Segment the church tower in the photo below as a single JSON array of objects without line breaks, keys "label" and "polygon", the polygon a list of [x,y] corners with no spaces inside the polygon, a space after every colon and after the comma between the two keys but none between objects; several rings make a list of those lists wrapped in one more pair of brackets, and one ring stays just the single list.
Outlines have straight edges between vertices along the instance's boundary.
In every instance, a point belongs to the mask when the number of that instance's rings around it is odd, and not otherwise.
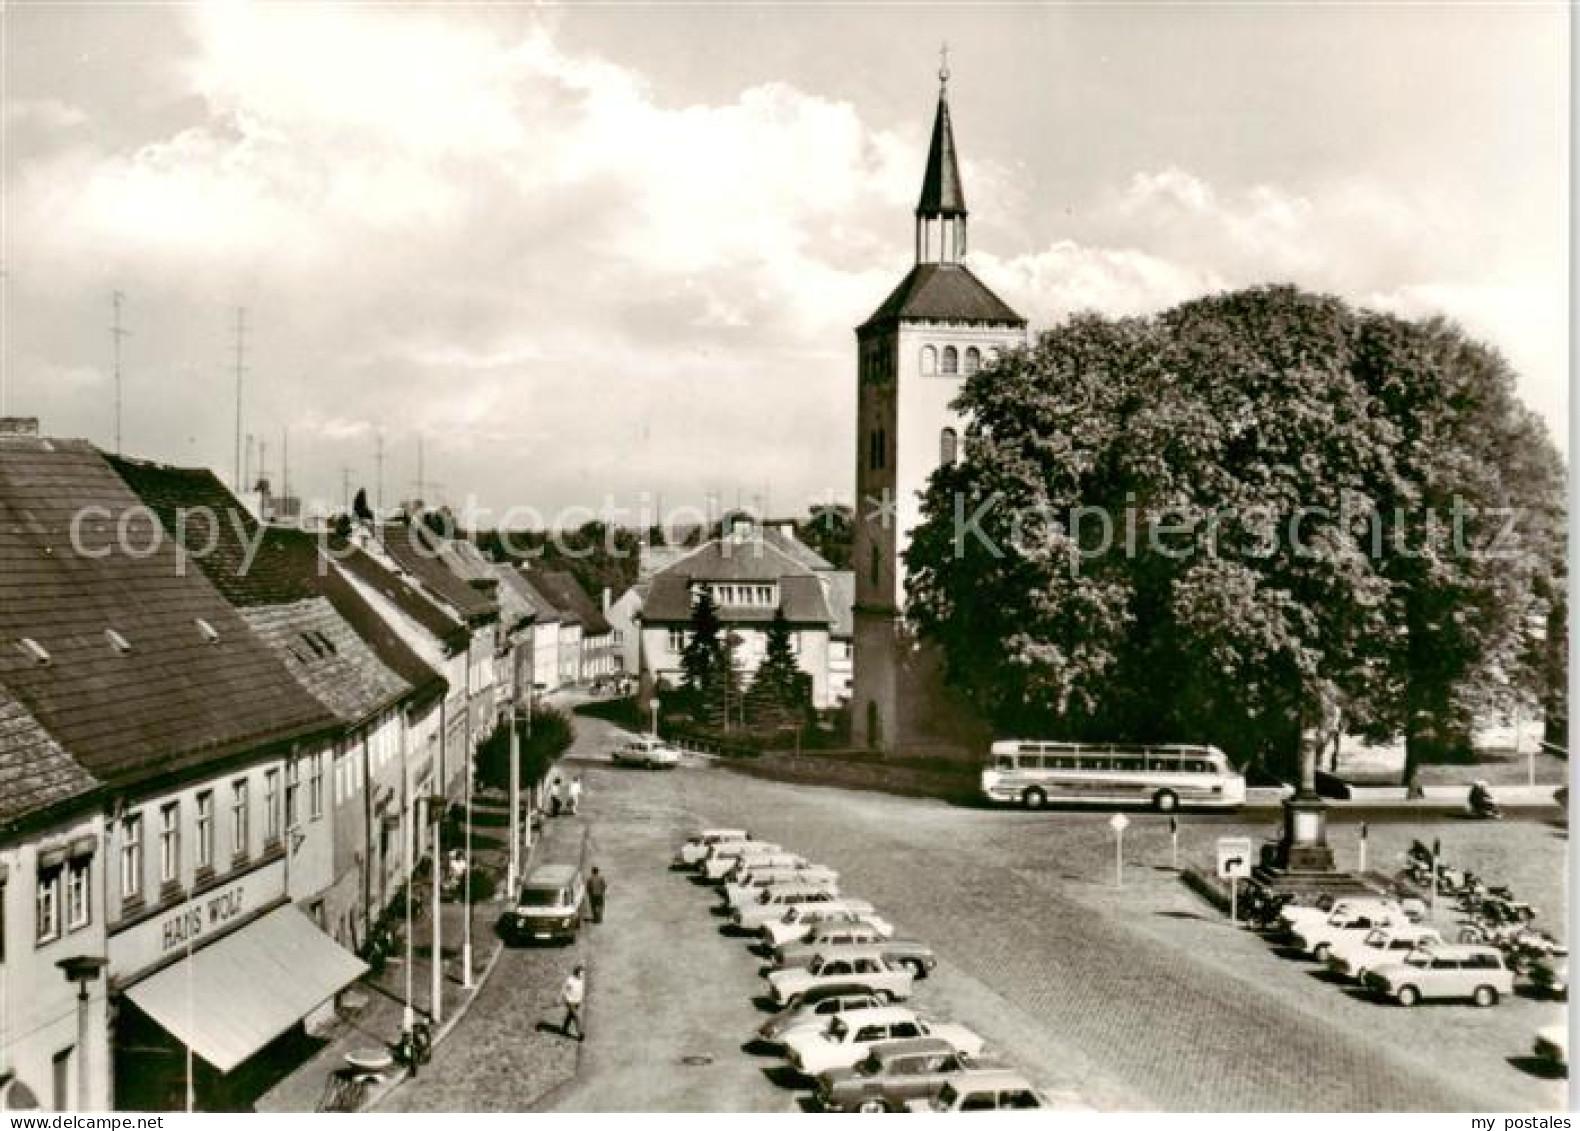
[{"label": "church tower", "polygon": [[1025,344],[1027,322],[994,294],[965,266],[968,216],[951,123],[947,63],[940,71],[940,92],[920,197],[915,213],[915,264],[900,284],[856,332],[858,351],[856,506],[853,568],[856,572],[853,731],[855,745],[892,751],[949,746],[957,732],[945,715],[952,700],[939,685],[937,659],[911,637],[904,620],[905,578],[902,556],[920,517],[920,495],[938,464],[962,458],[963,421],[949,408],[965,378],[994,362],[1000,351]]}]

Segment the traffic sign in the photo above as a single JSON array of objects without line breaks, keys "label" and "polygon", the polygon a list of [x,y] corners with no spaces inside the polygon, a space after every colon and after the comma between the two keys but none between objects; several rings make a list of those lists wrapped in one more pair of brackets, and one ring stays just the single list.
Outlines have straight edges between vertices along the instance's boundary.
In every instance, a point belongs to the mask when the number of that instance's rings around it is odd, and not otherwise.
[{"label": "traffic sign", "polygon": [[1122,813],[1115,813],[1112,817],[1109,822],[1110,827],[1117,833],[1122,833],[1129,825],[1129,819]]},{"label": "traffic sign", "polygon": [[1220,837],[1217,841],[1217,874],[1222,879],[1247,878],[1251,875],[1252,840],[1248,837]]}]

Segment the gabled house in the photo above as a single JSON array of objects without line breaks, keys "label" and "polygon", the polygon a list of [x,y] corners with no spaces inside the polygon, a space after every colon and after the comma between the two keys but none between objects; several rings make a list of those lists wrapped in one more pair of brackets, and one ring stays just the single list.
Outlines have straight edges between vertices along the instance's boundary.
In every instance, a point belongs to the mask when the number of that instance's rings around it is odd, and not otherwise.
[{"label": "gabled house", "polygon": [[550,601],[558,614],[560,626],[560,671],[562,683],[587,682],[598,677],[611,674],[616,670],[612,628],[599,605],[591,600],[570,572],[534,567],[525,573],[531,586]]}]

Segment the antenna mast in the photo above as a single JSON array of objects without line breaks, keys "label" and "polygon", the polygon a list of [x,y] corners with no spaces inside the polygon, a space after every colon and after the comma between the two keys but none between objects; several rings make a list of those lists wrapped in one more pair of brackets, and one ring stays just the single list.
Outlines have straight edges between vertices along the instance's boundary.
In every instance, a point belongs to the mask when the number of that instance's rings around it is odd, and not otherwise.
[{"label": "antenna mast", "polygon": [[122,327],[121,321],[122,305],[125,296],[120,290],[112,290],[113,324],[111,330],[113,344],[115,393],[114,400],[114,450],[118,455],[123,453],[122,436],[122,339],[131,333]]},{"label": "antenna mast", "polygon": [[384,439],[381,428],[376,433],[375,455],[376,471],[375,521],[383,513],[383,493]]},{"label": "antenna mast", "polygon": [[242,459],[243,377],[246,368],[244,364],[247,310],[243,307],[236,307],[234,330],[235,338],[235,475],[237,491],[244,490]]}]

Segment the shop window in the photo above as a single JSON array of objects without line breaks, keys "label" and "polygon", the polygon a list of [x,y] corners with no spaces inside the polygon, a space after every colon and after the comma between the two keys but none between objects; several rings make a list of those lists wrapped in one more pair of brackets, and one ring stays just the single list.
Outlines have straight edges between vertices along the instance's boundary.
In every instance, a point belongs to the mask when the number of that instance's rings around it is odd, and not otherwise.
[{"label": "shop window", "polygon": [[36,893],[36,941],[40,944],[48,943],[60,937],[62,932],[61,905],[64,869],[61,864],[38,870]]},{"label": "shop window", "polygon": [[140,901],[143,893],[143,831],[141,814],[135,814],[123,820],[120,857],[120,885],[122,901]]},{"label": "shop window", "polygon": [[935,347],[931,345],[923,345],[920,357],[921,374],[926,375],[935,375],[938,370],[938,353]]},{"label": "shop window", "polygon": [[948,346],[943,349],[942,353],[940,370],[943,375],[956,375],[959,370],[959,356],[956,347]]}]

